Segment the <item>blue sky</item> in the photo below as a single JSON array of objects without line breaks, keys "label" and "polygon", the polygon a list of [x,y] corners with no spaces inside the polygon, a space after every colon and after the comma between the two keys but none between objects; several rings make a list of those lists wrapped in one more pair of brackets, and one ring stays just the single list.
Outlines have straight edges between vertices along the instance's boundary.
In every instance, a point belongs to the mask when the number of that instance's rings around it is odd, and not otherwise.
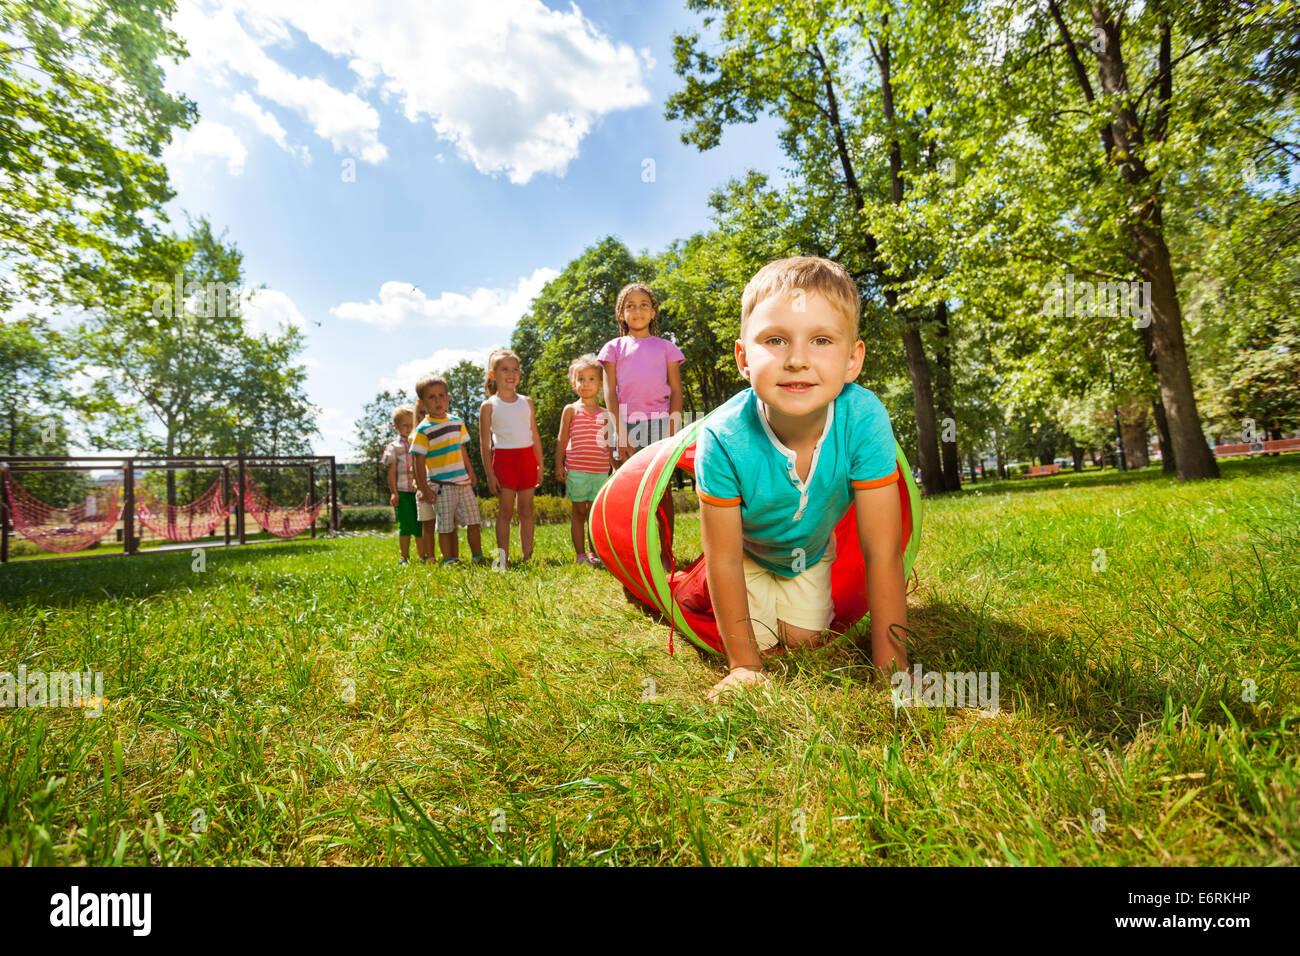
[{"label": "blue sky", "polygon": [[314,451],[350,459],[351,424],[381,386],[411,387],[416,376],[508,343],[515,322],[545,281],[604,234],[617,235],[633,250],[660,250],[670,241],[709,227],[708,192],[753,167],[779,178],[782,161],[771,121],[727,129],[720,147],[705,154],[680,143],[681,124],[664,120],[664,100],[682,83],[672,71],[671,38],[675,31],[700,30],[700,19],[678,3],[594,2],[544,5],[536,0],[316,0],[233,0],[221,3],[182,3],[172,24],[188,43],[190,58],[168,69],[168,84],[197,102],[202,121],[177,137],[165,156],[178,195],[168,208],[174,229],[184,229],[185,215],[205,215],[244,251],[246,283],[266,286],[244,314],[253,329],[292,321],[307,333],[308,397],[322,409]]}]

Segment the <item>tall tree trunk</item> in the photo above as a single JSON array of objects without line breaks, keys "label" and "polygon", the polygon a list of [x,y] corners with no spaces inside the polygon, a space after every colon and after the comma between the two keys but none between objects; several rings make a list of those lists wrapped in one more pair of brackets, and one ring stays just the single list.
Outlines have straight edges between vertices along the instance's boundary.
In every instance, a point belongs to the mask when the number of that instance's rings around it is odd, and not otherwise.
[{"label": "tall tree trunk", "polygon": [[[942,458],[942,483],[944,491],[959,491],[961,486],[960,471],[960,459],[955,431],[954,385],[951,372],[950,339],[947,301],[941,299],[936,305],[934,313],[938,340],[936,352],[936,378],[937,406],[940,419],[940,447]],[[951,435],[951,440],[945,440],[945,435]]]},{"label": "tall tree trunk", "polygon": [[1071,449],[1071,453],[1073,460],[1073,470],[1077,473],[1082,472],[1084,467],[1085,449],[1077,443],[1072,442]]},{"label": "tall tree trunk", "polygon": [[1173,278],[1168,248],[1162,232],[1161,211],[1158,199],[1152,196],[1143,212],[1143,220],[1133,230],[1146,278],[1151,284],[1151,322],[1155,349],[1158,359],[1161,397],[1169,433],[1169,448],[1173,454],[1176,472],[1180,480],[1220,477],[1217,462],[1203,435],[1188,363],[1180,306]]},{"label": "tall tree trunk", "polygon": [[930,374],[918,325],[915,321],[904,320],[903,339],[908,369],[912,380],[918,443],[917,464],[921,472],[922,489],[928,497],[944,492],[944,486],[938,451],[938,438]]},{"label": "tall tree trunk", "polygon": [[[1164,405],[1158,388],[1151,399],[1153,415],[1157,432],[1162,460],[1162,473],[1167,474],[1175,474],[1176,464]],[[1143,343],[1144,352],[1156,383],[1160,379],[1159,366],[1152,332],[1149,325],[1144,324],[1139,329]]]},{"label": "tall tree trunk", "polygon": [[[1121,25],[1101,3],[1091,5],[1091,19],[1102,41],[1097,61],[1102,93],[1117,105],[1108,128],[1111,148],[1106,159],[1117,164],[1120,174],[1135,191],[1134,200],[1142,202],[1137,217],[1128,224],[1144,279],[1151,284],[1149,302],[1152,338],[1176,471],[1180,480],[1219,477],[1217,462],[1203,435],[1188,363],[1180,306],[1168,247],[1163,231],[1162,210],[1158,187],[1143,157],[1146,136],[1133,101],[1121,48]],[[1171,26],[1161,24],[1158,57],[1159,92],[1151,138],[1158,142],[1164,138],[1172,93],[1171,64]]]},{"label": "tall tree trunk", "polygon": [[1146,467],[1149,463],[1148,448],[1148,431],[1144,414],[1139,420],[1122,423],[1123,442],[1126,454],[1126,464],[1130,470]]},{"label": "tall tree trunk", "polygon": [[[921,471],[922,487],[928,497],[945,491],[945,482],[938,450],[938,436],[931,376],[918,323],[903,316],[903,340],[907,364],[912,381],[918,442],[918,465]],[[901,205],[904,197],[904,184],[902,176],[902,151],[895,129],[896,120],[891,70],[891,54],[889,36],[882,31],[879,48],[872,46],[881,79],[881,95],[884,118],[890,131],[888,163],[892,205]],[[886,287],[885,297],[891,311],[898,316],[898,292]],[[868,251],[876,262],[876,241],[874,236],[868,236]],[[897,277],[882,274],[882,284],[889,286]],[[887,27],[888,15],[884,15],[881,24]],[[833,116],[838,120],[837,108]]]},{"label": "tall tree trunk", "polygon": [[[1202,432],[1187,360],[1180,307],[1162,222],[1158,185],[1143,157],[1146,141],[1164,142],[1172,105],[1172,25],[1166,21],[1158,26],[1156,98],[1148,137],[1131,92],[1121,48],[1121,23],[1104,4],[1094,2],[1090,8],[1101,95],[1113,105],[1110,121],[1101,127],[1102,148],[1106,159],[1133,189],[1129,208],[1140,208],[1136,219],[1130,219],[1128,227],[1142,275],[1150,285],[1148,304],[1160,388],[1177,476],[1182,480],[1218,477],[1217,463]],[[1048,10],[1057,26],[1064,49],[1087,104],[1093,104],[1097,97],[1076,43],[1060,9],[1059,0],[1048,0]]]}]

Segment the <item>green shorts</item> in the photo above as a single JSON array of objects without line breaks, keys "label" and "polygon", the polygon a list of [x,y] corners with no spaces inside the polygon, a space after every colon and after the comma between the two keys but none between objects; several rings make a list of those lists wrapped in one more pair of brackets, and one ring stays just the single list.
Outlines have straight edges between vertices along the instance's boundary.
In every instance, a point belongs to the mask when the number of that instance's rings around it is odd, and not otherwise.
[{"label": "green shorts", "polygon": [[566,489],[568,498],[574,502],[585,502],[594,501],[600,489],[609,477],[609,473],[597,473],[569,470],[566,474]]},{"label": "green shorts", "polygon": [[395,509],[396,518],[399,525],[399,536],[419,535],[423,532],[417,517],[417,506],[415,492],[398,492],[398,503]]}]

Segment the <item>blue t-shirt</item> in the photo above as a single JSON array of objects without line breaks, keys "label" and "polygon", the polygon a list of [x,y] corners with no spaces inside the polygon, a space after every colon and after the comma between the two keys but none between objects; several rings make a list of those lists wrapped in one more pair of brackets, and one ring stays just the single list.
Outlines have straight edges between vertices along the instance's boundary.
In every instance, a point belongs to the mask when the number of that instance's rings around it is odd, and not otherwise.
[{"label": "blue t-shirt", "polygon": [[765,569],[788,579],[821,560],[833,532],[852,501],[854,489],[881,486],[899,480],[895,439],[886,409],[874,393],[854,383],[846,383],[837,398],[828,407],[824,430],[815,448],[807,481],[800,483],[796,469],[796,453],[784,446],[774,434],[752,387],[732,397],[705,420],[697,440],[695,470],[699,499],[714,505],[741,507],[744,552]]}]

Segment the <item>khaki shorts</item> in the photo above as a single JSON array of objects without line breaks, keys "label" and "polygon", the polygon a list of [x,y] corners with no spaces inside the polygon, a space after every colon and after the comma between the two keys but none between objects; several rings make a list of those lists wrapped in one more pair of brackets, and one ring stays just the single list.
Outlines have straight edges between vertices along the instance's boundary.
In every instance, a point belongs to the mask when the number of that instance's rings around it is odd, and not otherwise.
[{"label": "khaki shorts", "polygon": [[791,578],[785,578],[767,571],[747,556],[743,560],[749,611],[755,637],[761,650],[766,650],[777,645],[777,622],[782,621],[792,626],[817,631],[825,630],[835,618],[831,584],[831,569],[835,556],[835,539],[833,535],[820,562]]}]

